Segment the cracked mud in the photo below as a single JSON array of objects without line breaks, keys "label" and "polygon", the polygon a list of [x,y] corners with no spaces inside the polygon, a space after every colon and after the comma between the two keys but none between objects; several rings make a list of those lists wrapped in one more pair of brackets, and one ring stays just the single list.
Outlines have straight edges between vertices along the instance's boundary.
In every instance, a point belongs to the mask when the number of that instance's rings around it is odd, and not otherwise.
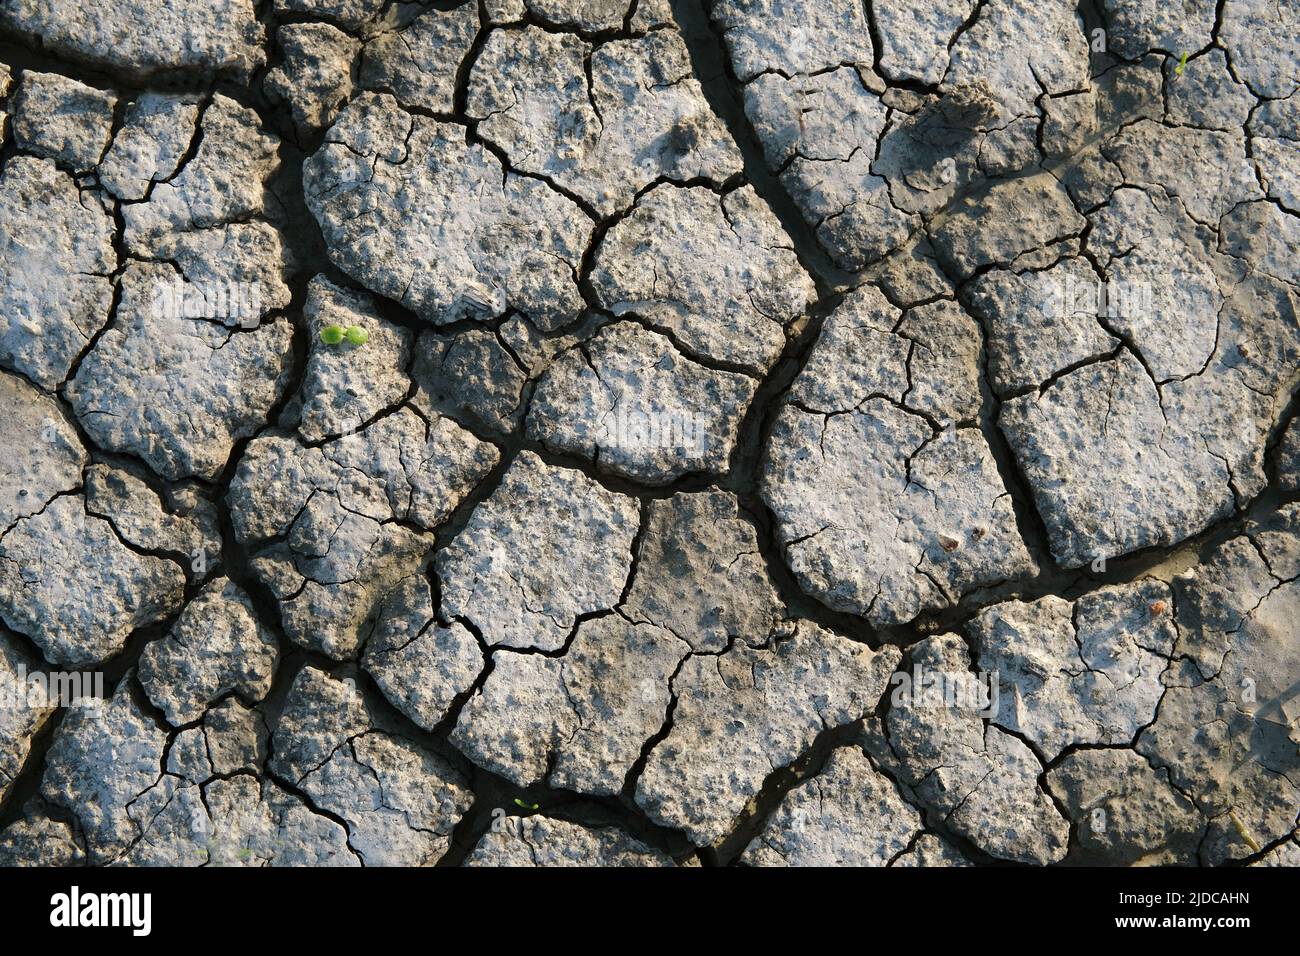
[{"label": "cracked mud", "polygon": [[635,866],[1300,865],[1300,8],[1288,2],[1185,3],[1053,0],[270,0],[0,0],[0,762],[0,865]]}]

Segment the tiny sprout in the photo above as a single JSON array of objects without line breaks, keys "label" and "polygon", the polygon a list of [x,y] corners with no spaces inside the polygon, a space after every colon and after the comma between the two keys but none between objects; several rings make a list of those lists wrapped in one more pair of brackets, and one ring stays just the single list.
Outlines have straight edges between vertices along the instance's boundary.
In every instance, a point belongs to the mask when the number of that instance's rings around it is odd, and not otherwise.
[{"label": "tiny sprout", "polygon": [[344,339],[344,329],[337,325],[331,325],[324,328],[320,331],[320,337],[321,341],[328,345],[337,345]]},{"label": "tiny sprout", "polygon": [[1179,62],[1175,69],[1175,74],[1180,77],[1182,76],[1186,68],[1188,57],[1187,53],[1183,51]]},{"label": "tiny sprout", "polygon": [[514,803],[521,808],[532,811],[538,810],[540,806],[539,804],[529,804],[519,798],[515,798]]},{"label": "tiny sprout", "polygon": [[354,325],[346,328],[346,339],[350,344],[359,346],[365,344],[368,340],[368,332],[361,326]]}]

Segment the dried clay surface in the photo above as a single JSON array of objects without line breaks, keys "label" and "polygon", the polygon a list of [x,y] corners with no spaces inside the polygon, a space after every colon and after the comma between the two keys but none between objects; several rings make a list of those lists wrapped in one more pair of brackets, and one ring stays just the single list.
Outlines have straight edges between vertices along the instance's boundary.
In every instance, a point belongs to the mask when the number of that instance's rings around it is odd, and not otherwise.
[{"label": "dried clay surface", "polygon": [[0,864],[170,866],[641,866],[1300,865],[1300,14],[1293,3],[1030,0],[99,0],[0,0]]}]

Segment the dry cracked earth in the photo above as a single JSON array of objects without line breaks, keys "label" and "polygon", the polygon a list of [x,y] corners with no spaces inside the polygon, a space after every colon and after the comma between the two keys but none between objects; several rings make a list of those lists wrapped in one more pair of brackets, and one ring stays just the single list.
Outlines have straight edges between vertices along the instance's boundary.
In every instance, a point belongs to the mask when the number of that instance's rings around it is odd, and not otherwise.
[{"label": "dry cracked earth", "polygon": [[1300,373],[1300,3],[1285,0],[484,0],[404,3],[373,0],[0,0],[0,688],[0,863],[46,865],[677,865],[1300,864]]}]

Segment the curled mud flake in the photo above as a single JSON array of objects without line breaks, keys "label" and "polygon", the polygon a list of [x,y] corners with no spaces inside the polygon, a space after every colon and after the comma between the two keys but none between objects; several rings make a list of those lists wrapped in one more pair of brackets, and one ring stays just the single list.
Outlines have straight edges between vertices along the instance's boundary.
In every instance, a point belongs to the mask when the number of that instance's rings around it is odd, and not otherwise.
[{"label": "curled mud flake", "polygon": [[96,68],[106,68],[139,80],[160,76],[188,76],[203,80],[219,75],[245,83],[265,61],[265,31],[250,0],[213,3],[208,0],[132,0],[128,2],[87,6],[75,0],[17,0],[0,8],[0,22],[15,33],[55,54]]}]

